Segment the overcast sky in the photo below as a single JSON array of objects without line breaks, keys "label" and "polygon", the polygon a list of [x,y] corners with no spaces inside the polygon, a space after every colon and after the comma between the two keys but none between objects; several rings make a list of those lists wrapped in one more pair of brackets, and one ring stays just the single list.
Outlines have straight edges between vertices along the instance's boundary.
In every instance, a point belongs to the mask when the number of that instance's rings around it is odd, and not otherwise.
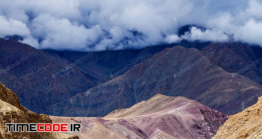
[{"label": "overcast sky", "polygon": [[[20,35],[24,37],[23,42],[39,49],[43,49],[50,48],[60,50],[97,51],[106,50],[110,49],[115,50],[129,48],[140,48],[152,45],[159,44],[178,42],[182,39],[221,42],[228,42],[229,36],[235,40],[245,42],[262,46],[262,0],[143,0],[63,0],[10,0],[6,1],[0,0],[0,37],[4,37],[8,35]],[[208,28],[204,31],[195,27],[191,28],[191,31],[180,37],[177,36],[177,29],[182,26],[189,24],[194,24]]]}]

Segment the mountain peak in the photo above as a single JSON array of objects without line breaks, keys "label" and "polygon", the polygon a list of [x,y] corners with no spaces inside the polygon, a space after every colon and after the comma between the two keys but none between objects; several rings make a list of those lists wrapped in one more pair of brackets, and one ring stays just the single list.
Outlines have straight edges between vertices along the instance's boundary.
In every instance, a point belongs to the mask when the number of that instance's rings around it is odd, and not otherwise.
[{"label": "mountain peak", "polygon": [[97,118],[79,117],[51,117],[53,121],[61,123],[67,123],[76,122],[82,123],[84,128],[81,133],[77,133],[81,138],[96,137],[100,139],[104,139],[127,138],[131,137],[139,139],[150,138],[164,138],[173,139],[177,138],[182,139],[196,138],[203,139],[208,139],[212,137],[217,131],[219,126],[223,124],[228,117],[224,114],[201,104],[195,101],[182,97],[170,97],[160,94],[156,94],[150,99],[136,104],[129,108],[116,110],[104,117]]}]

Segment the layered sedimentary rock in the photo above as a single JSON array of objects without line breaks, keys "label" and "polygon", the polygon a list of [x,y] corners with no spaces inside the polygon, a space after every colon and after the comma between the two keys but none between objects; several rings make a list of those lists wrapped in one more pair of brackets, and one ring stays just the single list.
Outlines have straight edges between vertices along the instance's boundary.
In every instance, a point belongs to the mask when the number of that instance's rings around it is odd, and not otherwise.
[{"label": "layered sedimentary rock", "polygon": [[236,74],[227,72],[210,61],[208,57],[212,56],[214,53],[210,53],[206,55],[194,48],[190,49],[178,46],[173,48],[168,48],[139,63],[124,74],[107,82],[92,88],[87,91],[62,102],[49,107],[46,113],[53,115],[80,116],[103,116],[116,109],[123,108],[127,108],[137,103],[150,98],[156,94],[162,94],[170,96],[184,96],[190,99],[196,100],[201,103],[207,106],[227,114],[234,114],[240,111],[244,108],[252,105],[256,102],[258,97],[262,95],[261,86],[257,83],[246,77]]},{"label": "layered sedimentary rock", "polygon": [[16,94],[6,87],[0,83],[0,138],[3,139],[19,139],[17,138],[40,139],[44,138],[47,139],[79,139],[77,138],[79,137],[70,135],[58,133],[39,133],[19,132],[8,132],[8,128],[4,125],[7,123],[52,123],[52,121],[49,117],[49,116],[41,114],[40,115],[30,111],[23,107],[19,102],[19,100]]},{"label": "layered sedimentary rock", "polygon": [[161,138],[170,139],[186,139],[193,138],[204,139],[208,139],[214,136],[220,125],[222,125],[227,118],[227,115],[205,106],[195,101],[182,97],[170,97],[158,94],[153,97],[147,101],[143,101],[127,109],[122,109],[116,110],[112,112],[104,117],[96,118],[70,117],[51,117],[52,120],[57,123],[81,123],[82,125],[81,133],[74,133],[80,136],[80,138],[101,139],[120,139],[124,138],[135,139],[148,139],[146,138],[157,139]]},{"label": "layered sedimentary rock", "polygon": [[216,135],[213,139],[258,139],[262,138],[262,97],[260,97],[257,103],[254,105],[245,109],[245,110],[229,117],[229,118],[219,129]]}]

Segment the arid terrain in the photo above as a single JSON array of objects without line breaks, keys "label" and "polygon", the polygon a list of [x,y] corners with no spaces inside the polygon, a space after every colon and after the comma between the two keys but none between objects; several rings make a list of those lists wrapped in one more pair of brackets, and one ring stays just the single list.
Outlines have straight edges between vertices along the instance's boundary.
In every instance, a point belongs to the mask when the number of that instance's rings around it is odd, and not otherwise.
[{"label": "arid terrain", "polygon": [[260,97],[257,103],[247,108],[243,111],[231,116],[229,116],[229,118],[219,129],[216,135],[213,139],[258,139],[262,138],[262,97]]},{"label": "arid terrain", "polygon": [[56,123],[81,123],[82,125],[81,133],[76,133],[73,135],[77,135],[83,139],[122,139],[126,138],[133,139],[144,139],[148,138],[153,139],[189,139],[191,138],[208,139],[214,136],[217,130],[223,123],[228,117],[226,115],[215,110],[207,107],[193,100],[188,99],[183,97],[170,97],[158,94],[146,101],[143,101],[131,107],[131,108],[115,110],[104,117],[91,118],[77,117],[51,117],[52,121]]}]

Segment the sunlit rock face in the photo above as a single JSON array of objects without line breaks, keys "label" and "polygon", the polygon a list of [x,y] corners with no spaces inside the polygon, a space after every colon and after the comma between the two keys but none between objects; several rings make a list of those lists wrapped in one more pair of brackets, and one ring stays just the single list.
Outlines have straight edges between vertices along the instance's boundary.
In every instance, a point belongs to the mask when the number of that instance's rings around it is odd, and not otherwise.
[{"label": "sunlit rock face", "polygon": [[37,133],[21,132],[8,132],[8,128],[4,125],[7,123],[52,123],[52,121],[49,117],[49,116],[41,114],[40,115],[30,111],[23,107],[19,102],[19,100],[16,94],[6,87],[0,83],[0,133],[0,137],[2,138],[15,139],[19,138],[40,139],[44,138],[53,139],[79,139],[77,138],[79,137],[70,135],[58,133],[41,133],[35,132]]},{"label": "sunlit rock face", "polygon": [[262,128],[261,124],[262,120],[262,97],[260,97],[257,103],[234,115],[230,116],[228,120],[220,127],[217,133],[213,139],[223,139],[227,138],[238,139],[258,139],[262,137]]}]

